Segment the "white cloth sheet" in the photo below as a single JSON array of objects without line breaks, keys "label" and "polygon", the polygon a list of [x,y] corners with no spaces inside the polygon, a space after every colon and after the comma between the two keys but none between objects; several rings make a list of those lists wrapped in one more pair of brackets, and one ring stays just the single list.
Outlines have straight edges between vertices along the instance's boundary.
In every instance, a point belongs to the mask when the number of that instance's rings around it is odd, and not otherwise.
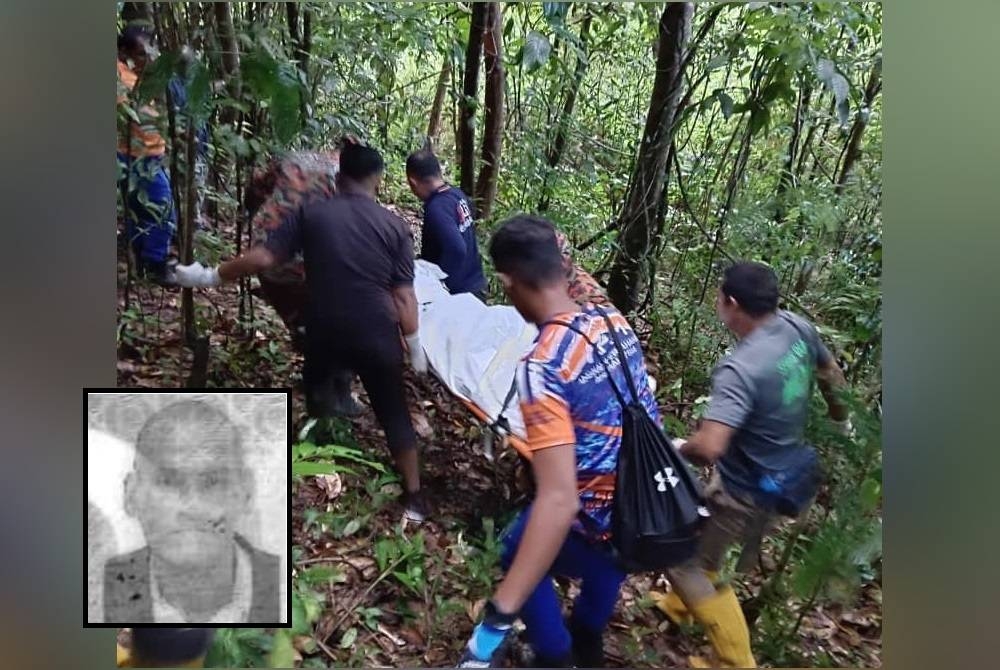
[{"label": "white cloth sheet", "polygon": [[[416,260],[414,287],[420,308],[420,340],[434,373],[454,394],[473,403],[485,412],[492,420],[496,420],[513,383],[517,364],[530,348],[538,332],[535,326],[524,321],[514,307],[501,305],[487,306],[470,294],[450,294],[441,282],[445,275],[438,266],[423,260]],[[513,434],[523,438],[525,434],[523,421],[515,394],[503,413]]]}]

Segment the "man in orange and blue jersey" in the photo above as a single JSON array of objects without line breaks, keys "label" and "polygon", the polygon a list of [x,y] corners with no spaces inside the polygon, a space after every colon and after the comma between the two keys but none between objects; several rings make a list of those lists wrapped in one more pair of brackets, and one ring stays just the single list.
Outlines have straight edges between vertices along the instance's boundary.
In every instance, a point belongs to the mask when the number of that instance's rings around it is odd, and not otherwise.
[{"label": "man in orange and blue jersey", "polygon": [[[506,574],[486,606],[485,618],[476,626],[460,665],[480,668],[497,661],[514,620],[521,617],[535,657],[532,667],[597,667],[603,664],[602,635],[613,612],[625,573],[617,566],[608,549],[616,469],[622,434],[622,408],[611,387],[608,372],[620,390],[627,387],[623,365],[627,364],[635,380],[640,400],[652,417],[659,422],[659,412],[648,382],[641,345],[625,318],[610,306],[603,307],[603,315],[593,303],[578,304],[569,294],[569,281],[554,227],[545,219],[520,215],[504,223],[490,242],[490,254],[508,297],[524,318],[540,327],[539,337],[518,370],[517,384],[536,489],[534,499],[504,533],[501,562]],[[567,629],[551,579],[556,575],[582,580]],[[622,343],[627,361],[620,361],[604,313]]]}]

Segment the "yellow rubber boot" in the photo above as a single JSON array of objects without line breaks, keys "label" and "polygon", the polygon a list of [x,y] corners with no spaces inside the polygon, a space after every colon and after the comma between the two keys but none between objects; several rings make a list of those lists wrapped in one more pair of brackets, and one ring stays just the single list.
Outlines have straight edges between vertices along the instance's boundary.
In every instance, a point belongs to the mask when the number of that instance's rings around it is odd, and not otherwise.
[{"label": "yellow rubber boot", "polygon": [[695,620],[703,625],[717,657],[717,663],[711,663],[700,657],[689,658],[692,667],[755,668],[756,664],[751,651],[749,633],[746,621],[735,593],[730,586],[726,586],[719,590],[714,596],[690,608]]},{"label": "yellow rubber boot", "polygon": [[[657,591],[652,591],[648,594],[653,600],[656,607],[666,614],[675,624],[682,625],[692,625],[694,622],[694,617],[675,589],[666,593],[662,593]],[[705,571],[706,576],[715,584],[718,582],[718,572],[714,571]]]}]

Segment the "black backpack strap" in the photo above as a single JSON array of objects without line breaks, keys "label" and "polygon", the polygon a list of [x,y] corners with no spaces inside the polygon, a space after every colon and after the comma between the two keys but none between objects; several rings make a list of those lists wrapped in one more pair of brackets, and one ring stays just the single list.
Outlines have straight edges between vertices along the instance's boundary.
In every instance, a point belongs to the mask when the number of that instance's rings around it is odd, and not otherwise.
[{"label": "black backpack strap", "polygon": [[517,390],[517,380],[516,375],[513,380],[495,420],[489,424],[489,428],[495,430],[499,428],[509,433],[511,432],[509,422],[505,414]]},{"label": "black backpack strap", "polygon": [[597,354],[597,358],[600,362],[605,370],[607,376],[614,393],[622,407],[625,408],[629,404],[615,382],[611,370],[602,356],[601,357],[595,343],[580,329],[567,322],[556,320],[550,320],[542,324],[543,328],[551,324],[555,325],[559,325],[577,333],[592,347]]},{"label": "black backpack strap", "polygon": [[638,390],[629,366],[626,354],[613,324],[607,312],[598,305],[594,305],[595,309],[603,318],[607,325],[609,333],[614,343],[619,356],[620,360],[633,400],[636,404],[640,404]]}]

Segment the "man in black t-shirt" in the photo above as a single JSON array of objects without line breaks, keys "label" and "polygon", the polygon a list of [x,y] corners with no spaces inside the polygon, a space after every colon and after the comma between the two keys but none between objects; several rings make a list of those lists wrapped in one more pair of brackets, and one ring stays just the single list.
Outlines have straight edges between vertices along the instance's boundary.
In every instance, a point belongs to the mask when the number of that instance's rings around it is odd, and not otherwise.
[{"label": "man in black t-shirt", "polygon": [[331,414],[323,403],[328,386],[347,369],[359,374],[403,481],[406,518],[418,522],[425,518],[426,506],[421,495],[415,434],[405,398],[403,375],[404,354],[401,333],[409,351],[411,365],[418,372],[427,372],[427,361],[418,336],[418,307],[413,287],[414,265],[413,241],[405,223],[374,200],[384,173],[384,162],[378,151],[351,140],[341,150],[336,195],[305,204],[269,233],[266,241],[216,268],[205,268],[199,263],[175,268],[176,282],[182,286],[209,287],[272,267],[301,251],[304,257],[307,287],[305,362],[303,373],[309,415],[320,418]]}]

